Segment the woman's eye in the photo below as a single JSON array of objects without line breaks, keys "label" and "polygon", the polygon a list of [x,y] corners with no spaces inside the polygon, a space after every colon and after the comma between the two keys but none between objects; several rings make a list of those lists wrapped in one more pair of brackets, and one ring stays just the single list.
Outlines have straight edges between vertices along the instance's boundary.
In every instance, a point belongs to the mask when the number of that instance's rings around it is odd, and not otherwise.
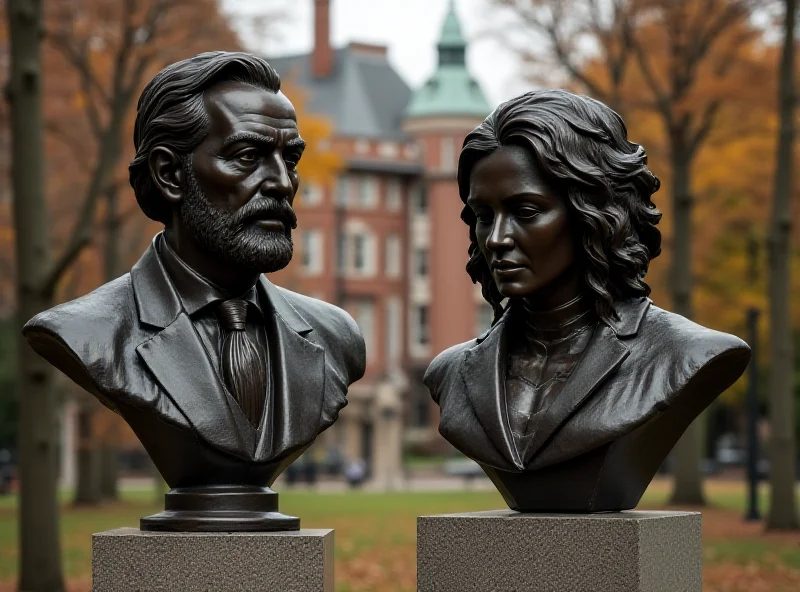
[{"label": "woman's eye", "polygon": [[532,207],[520,207],[517,212],[517,216],[522,219],[531,219],[537,216],[541,212],[537,209]]},{"label": "woman's eye", "polygon": [[491,223],[493,219],[493,214],[490,212],[477,212],[476,215],[477,220],[482,223]]}]

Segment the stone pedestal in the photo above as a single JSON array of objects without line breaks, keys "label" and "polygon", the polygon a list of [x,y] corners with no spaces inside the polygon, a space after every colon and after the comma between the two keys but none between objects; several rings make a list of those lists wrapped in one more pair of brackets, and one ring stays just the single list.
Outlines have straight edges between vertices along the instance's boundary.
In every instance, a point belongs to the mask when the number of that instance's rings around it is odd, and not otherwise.
[{"label": "stone pedestal", "polygon": [[252,533],[178,533],[144,532],[131,527],[94,534],[92,549],[93,592],[172,592],[176,591],[219,592],[333,592],[333,530],[301,530],[292,532]]},{"label": "stone pedestal", "polygon": [[634,511],[600,514],[523,514],[507,510],[422,517],[418,518],[418,592],[425,592],[614,592],[701,592],[702,583],[701,517],[699,513]]}]

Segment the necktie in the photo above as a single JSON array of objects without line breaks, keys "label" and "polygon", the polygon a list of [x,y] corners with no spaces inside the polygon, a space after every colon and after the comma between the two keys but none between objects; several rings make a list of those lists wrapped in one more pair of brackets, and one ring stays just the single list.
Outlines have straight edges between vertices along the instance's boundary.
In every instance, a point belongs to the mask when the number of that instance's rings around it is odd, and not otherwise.
[{"label": "necktie", "polygon": [[222,373],[226,385],[253,427],[258,428],[263,410],[267,380],[265,358],[258,344],[252,341],[246,331],[247,301],[239,299],[231,299],[222,302],[219,306],[218,318],[224,333],[221,360]]}]

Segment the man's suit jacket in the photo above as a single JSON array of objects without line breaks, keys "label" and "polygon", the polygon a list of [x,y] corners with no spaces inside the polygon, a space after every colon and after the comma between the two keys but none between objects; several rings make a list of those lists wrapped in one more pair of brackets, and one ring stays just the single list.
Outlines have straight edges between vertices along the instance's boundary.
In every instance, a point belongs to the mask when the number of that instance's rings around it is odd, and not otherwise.
[{"label": "man's suit jacket", "polygon": [[598,322],[588,345],[560,394],[542,417],[526,458],[520,458],[509,430],[505,397],[505,384],[509,311],[483,336],[444,351],[432,361],[423,379],[441,410],[440,433],[459,450],[482,465],[513,509],[552,511],[616,510],[634,507],[663,460],[694,418],[745,371],[749,358],[749,347],[736,337],[702,327],[678,315],[656,308],[646,297],[615,303],[619,319],[608,323]]},{"label": "man's suit jacket", "polygon": [[222,484],[269,485],[324,430],[336,420],[339,410],[346,405],[347,386],[362,377],[365,367],[365,345],[356,324],[346,312],[332,305],[277,287],[261,276],[258,282],[259,300],[268,304],[264,313],[273,386],[273,403],[265,412],[272,418],[259,434],[250,428],[243,414],[227,392],[175,290],[155,248],[155,239],[131,272],[78,299],[41,313],[27,323],[22,332],[34,350],[128,421],[170,487]]}]

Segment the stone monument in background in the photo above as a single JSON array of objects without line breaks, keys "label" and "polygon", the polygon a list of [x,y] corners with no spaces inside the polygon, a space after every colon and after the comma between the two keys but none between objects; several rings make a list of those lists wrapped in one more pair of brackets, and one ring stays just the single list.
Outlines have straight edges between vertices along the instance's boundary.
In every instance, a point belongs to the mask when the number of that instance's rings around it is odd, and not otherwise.
[{"label": "stone monument in background", "polygon": [[459,160],[458,185],[471,243],[467,271],[495,312],[492,327],[478,338],[443,351],[429,366],[424,380],[441,409],[440,432],[457,449],[477,461],[502,494],[511,511],[420,518],[418,547],[420,590],[655,590],[700,590],[700,523],[698,515],[679,513],[623,512],[636,506],[662,462],[691,422],[744,372],[750,357],[749,347],[739,338],[711,330],[654,306],[645,277],[651,260],[660,254],[659,213],[651,199],[661,183],[648,169],[644,148],[629,141],[623,119],[600,102],[559,90],[530,92],[501,105],[465,139]]}]

